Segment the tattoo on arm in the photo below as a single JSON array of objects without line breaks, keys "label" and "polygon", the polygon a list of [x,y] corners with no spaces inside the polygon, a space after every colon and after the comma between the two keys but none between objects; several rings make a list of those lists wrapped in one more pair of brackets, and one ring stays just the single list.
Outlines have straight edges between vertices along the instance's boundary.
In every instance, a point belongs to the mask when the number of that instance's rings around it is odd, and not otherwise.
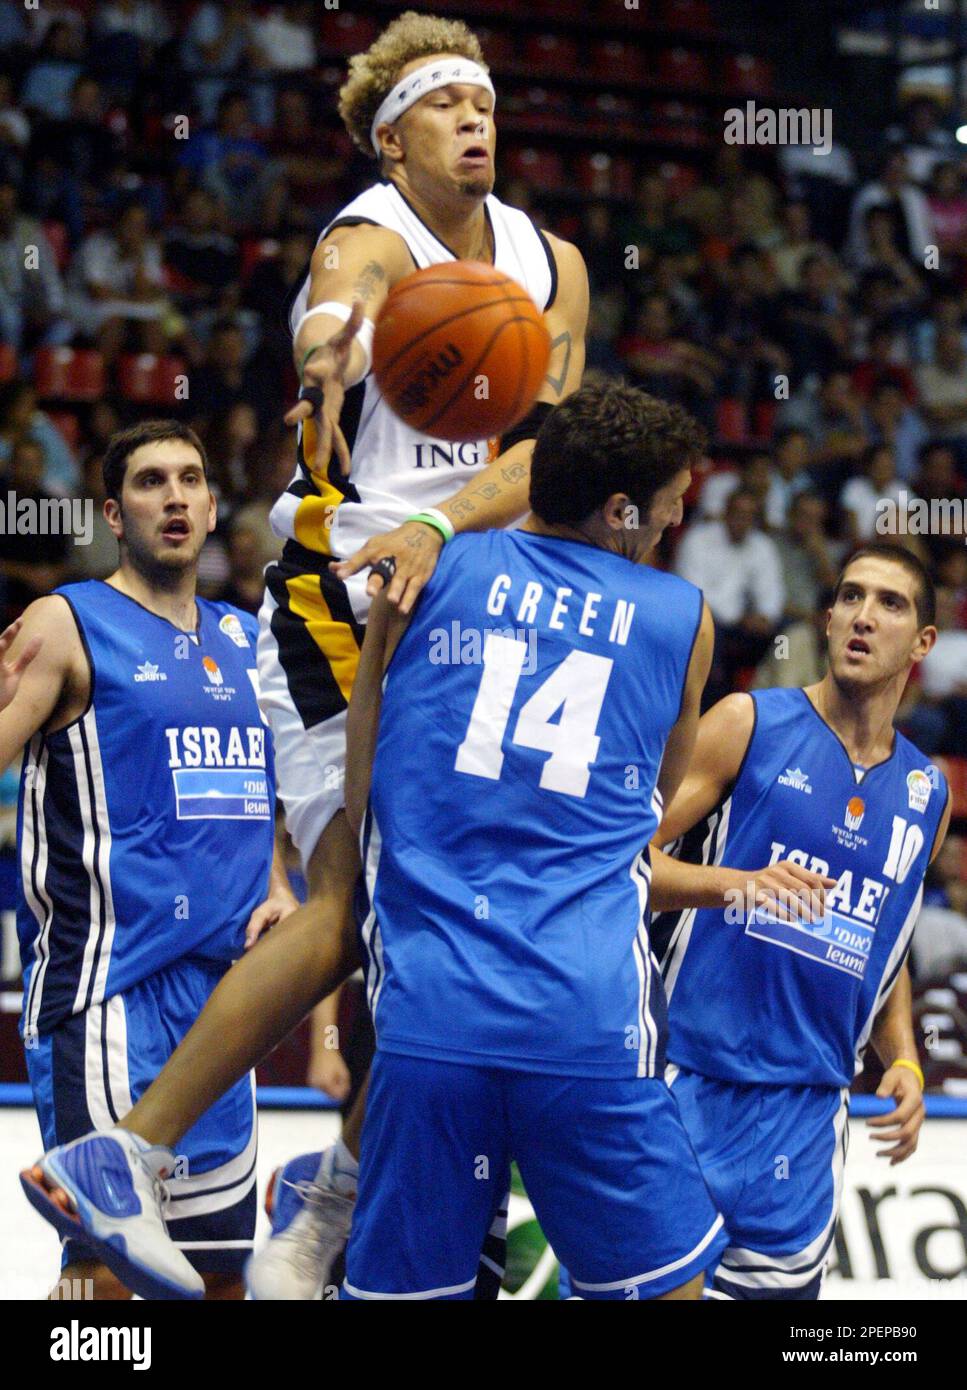
[{"label": "tattoo on arm", "polygon": [[521,462],[519,462],[502,467],[500,473],[503,480],[508,483],[515,483],[527,476],[528,470],[528,466]]},{"label": "tattoo on arm", "polygon": [[551,356],[559,346],[564,346],[564,357],[559,376],[555,377],[549,372],[546,377],[548,383],[559,397],[562,393],[567,376],[572,349],[572,339],[570,331],[565,331],[551,341]]},{"label": "tattoo on arm", "polygon": [[500,493],[500,487],[495,483],[491,482],[485,484],[474,490],[474,494],[489,501]]},{"label": "tattoo on arm", "polygon": [[379,286],[386,278],[386,273],[383,267],[376,261],[370,261],[362,270],[353,288],[353,297],[366,302],[374,295]]}]

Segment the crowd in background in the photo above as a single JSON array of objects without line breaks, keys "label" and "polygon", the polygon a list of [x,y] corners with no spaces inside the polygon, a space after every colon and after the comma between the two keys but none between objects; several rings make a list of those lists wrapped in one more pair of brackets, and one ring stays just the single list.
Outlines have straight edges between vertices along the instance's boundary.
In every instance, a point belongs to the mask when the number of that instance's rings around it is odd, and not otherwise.
[{"label": "crowd in background", "polygon": [[[719,630],[709,699],[740,686],[807,683],[822,674],[824,608],[843,558],[861,541],[882,538],[883,499],[965,499],[967,472],[967,195],[964,159],[939,106],[920,98],[858,151],[836,146],[825,160],[800,151],[719,146],[696,179],[681,181],[676,167],[642,161],[633,198],[554,198],[517,179],[498,182],[498,194],[581,247],[591,280],[588,370],[616,373],[690,409],[709,430],[710,456],[689,497],[687,523],[660,556],[705,591]],[[293,442],[280,421],[296,390],[283,305],[305,268],[318,231],[373,174],[337,126],[332,86],[321,82],[312,3],[282,3],[267,11],[244,0],[179,8],[142,0],[105,0],[78,8],[65,0],[47,0],[37,11],[9,4],[0,11],[0,338],[12,350],[18,369],[0,390],[0,496],[81,496],[103,501],[98,461],[111,431],[144,411],[115,389],[117,362],[130,351],[175,356],[184,363],[188,392],[169,407],[199,430],[208,447],[220,524],[202,557],[201,592],[258,610],[263,566],[277,551],[267,512],[292,471]],[[928,564],[938,586],[938,643],[910,684],[900,723],[928,754],[967,755],[967,548],[955,514],[954,533],[898,536]],[[90,545],[0,533],[0,575],[7,618],[66,578],[107,574],[117,558],[113,538],[99,519]],[[107,393],[80,409],[72,438],[38,401],[30,373],[39,350],[67,345],[98,348],[107,366]],[[962,848],[959,840],[932,873],[932,906],[963,915]],[[40,248],[35,267],[24,266],[27,245]]]}]

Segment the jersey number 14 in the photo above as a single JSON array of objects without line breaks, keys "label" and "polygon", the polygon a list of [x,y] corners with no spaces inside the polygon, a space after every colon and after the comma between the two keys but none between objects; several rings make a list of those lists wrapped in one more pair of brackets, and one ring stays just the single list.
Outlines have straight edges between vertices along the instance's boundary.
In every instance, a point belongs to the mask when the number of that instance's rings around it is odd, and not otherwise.
[{"label": "jersey number 14", "polygon": [[[521,708],[511,741],[516,745],[550,753],[541,770],[540,788],[577,797],[585,797],[592,763],[596,760],[600,742],[596,730],[613,665],[612,659],[573,649]],[[456,755],[455,771],[496,780],[500,779],[504,757],[502,746],[527,651],[525,642],[490,633],[485,642],[482,659],[483,673],[466,733]],[[560,708],[561,714],[556,724],[550,721]]]}]

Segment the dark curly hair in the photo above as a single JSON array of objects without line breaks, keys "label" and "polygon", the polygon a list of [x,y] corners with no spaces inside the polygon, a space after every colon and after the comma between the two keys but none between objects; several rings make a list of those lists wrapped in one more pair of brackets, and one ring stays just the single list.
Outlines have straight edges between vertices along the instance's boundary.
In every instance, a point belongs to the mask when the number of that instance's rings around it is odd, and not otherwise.
[{"label": "dark curly hair", "polygon": [[699,424],[681,407],[664,402],[622,382],[608,380],[585,385],[558,405],[546,418],[537,435],[531,464],[530,505],[535,514],[548,524],[577,527],[616,493],[625,493],[643,515],[649,511],[654,494],[702,455],[707,440]]}]

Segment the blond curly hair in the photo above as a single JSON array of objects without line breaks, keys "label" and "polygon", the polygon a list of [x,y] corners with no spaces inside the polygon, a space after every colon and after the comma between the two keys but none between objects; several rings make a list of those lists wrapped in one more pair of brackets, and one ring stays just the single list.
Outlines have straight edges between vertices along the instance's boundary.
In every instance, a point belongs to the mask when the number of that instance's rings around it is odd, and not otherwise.
[{"label": "blond curly hair", "polygon": [[353,56],[349,61],[349,76],[339,93],[339,113],[352,140],[361,151],[372,158],[377,158],[370,136],[372,122],[380,105],[399,79],[400,71],[406,64],[419,57],[445,53],[467,58],[486,68],[479,40],[463,22],[407,11],[388,25],[365,52]]}]

